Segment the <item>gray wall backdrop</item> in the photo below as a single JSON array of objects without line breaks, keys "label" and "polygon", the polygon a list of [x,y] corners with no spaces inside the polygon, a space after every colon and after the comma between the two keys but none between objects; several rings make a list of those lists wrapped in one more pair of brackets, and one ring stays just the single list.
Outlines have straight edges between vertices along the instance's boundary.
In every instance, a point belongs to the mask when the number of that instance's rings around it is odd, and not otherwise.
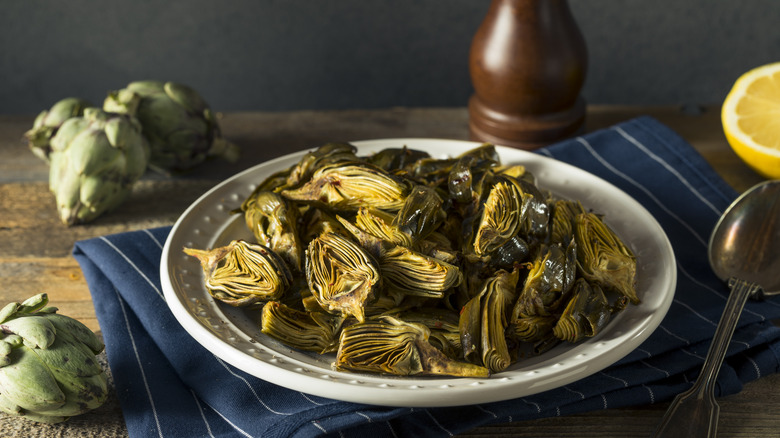
[{"label": "gray wall backdrop", "polygon": [[[107,92],[143,78],[183,82],[199,90],[215,111],[375,108],[398,106],[464,106],[472,91],[467,65],[470,40],[486,13],[490,0],[228,0],[39,1],[0,0],[0,114],[35,114],[61,98],[74,95],[100,103]],[[583,94],[590,103],[615,104],[701,104],[720,103],[739,74],[757,65],[780,60],[780,0],[570,0],[570,5],[589,46],[589,68]]]}]

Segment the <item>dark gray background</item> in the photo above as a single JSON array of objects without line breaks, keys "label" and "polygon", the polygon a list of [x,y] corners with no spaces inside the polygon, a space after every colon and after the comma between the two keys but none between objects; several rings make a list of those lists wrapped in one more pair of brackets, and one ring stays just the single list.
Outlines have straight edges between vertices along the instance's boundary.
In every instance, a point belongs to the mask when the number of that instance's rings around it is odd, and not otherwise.
[{"label": "dark gray background", "polygon": [[[198,89],[216,111],[381,108],[397,106],[464,106],[472,91],[467,64],[470,42],[488,7],[489,0],[292,0],[90,1],[86,0],[46,1],[0,0],[0,114],[35,114],[61,98],[74,95],[100,103],[108,90],[120,88],[134,79],[176,80]],[[583,94],[590,104],[701,104],[720,103],[738,75],[756,66],[780,60],[780,0],[573,0],[569,2],[586,40],[589,52],[589,68]]]}]

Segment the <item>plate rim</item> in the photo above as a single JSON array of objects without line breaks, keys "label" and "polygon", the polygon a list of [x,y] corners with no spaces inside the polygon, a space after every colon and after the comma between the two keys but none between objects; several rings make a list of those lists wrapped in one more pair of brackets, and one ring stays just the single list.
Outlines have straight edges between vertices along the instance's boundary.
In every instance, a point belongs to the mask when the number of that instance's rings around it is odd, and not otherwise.
[{"label": "plate rim", "polygon": [[[210,330],[184,305],[174,287],[171,267],[172,243],[177,237],[181,226],[194,211],[218,192],[247,176],[280,163],[299,158],[315,148],[310,148],[280,156],[257,164],[237,173],[215,185],[186,208],[173,225],[163,247],[160,268],[161,283],[166,302],[177,321],[194,340],[213,354],[246,373],[286,388],[318,396],[345,401],[378,405],[414,407],[444,407],[501,401],[534,394],[566,385],[598,372],[620,360],[641,344],[660,324],[671,306],[676,288],[677,274],[675,255],[669,239],[656,219],[635,199],[613,184],[591,173],[572,165],[541,154],[495,145],[499,153],[529,157],[584,174],[600,184],[605,184],[632,203],[631,207],[651,223],[659,235],[660,247],[668,270],[662,286],[666,293],[653,312],[640,327],[635,327],[633,335],[619,344],[620,353],[586,359],[581,366],[564,366],[541,373],[537,370],[520,370],[524,376],[503,376],[499,373],[488,379],[429,377],[398,378],[394,376],[377,376],[360,373],[314,370],[293,371],[280,365],[290,358],[265,354],[258,357],[229,344]],[[447,145],[470,149],[484,143],[478,142],[437,138],[406,137],[402,138],[377,138],[350,142],[364,152],[371,148],[396,147],[406,144],[411,148],[432,147],[431,145]],[[591,339],[568,347],[567,352],[571,354],[587,355],[594,344],[588,343]],[[533,379],[541,374],[544,380]],[[554,368],[557,364],[547,365]]]}]

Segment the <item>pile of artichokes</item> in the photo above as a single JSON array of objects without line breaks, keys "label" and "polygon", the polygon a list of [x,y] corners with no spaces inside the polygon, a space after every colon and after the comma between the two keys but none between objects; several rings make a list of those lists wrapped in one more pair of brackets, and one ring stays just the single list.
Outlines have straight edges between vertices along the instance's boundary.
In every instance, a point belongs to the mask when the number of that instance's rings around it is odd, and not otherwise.
[{"label": "pile of artichokes", "polygon": [[452,158],[438,159],[407,147],[385,149],[369,156],[358,156],[354,145],[333,142],[303,155],[299,162],[264,179],[233,213],[241,213],[255,241],[234,240],[225,246],[209,249],[184,248],[184,252],[199,259],[204,271],[204,285],[214,299],[233,306],[261,309],[261,332],[293,348],[320,353],[336,353],[335,369],[401,375],[437,375],[484,377],[503,371],[520,359],[546,351],[561,342],[575,343],[598,334],[627,304],[638,304],[635,255],[595,212],[587,211],[579,202],[544,192],[536,183],[536,177],[521,164],[503,165],[493,145],[485,144]]},{"label": "pile of artichokes", "polygon": [[209,156],[219,156],[231,161],[237,158],[239,148],[222,137],[215,115],[200,95],[190,87],[172,82],[140,81],[130,83],[126,88],[109,93],[101,109],[82,99],[67,98],[55,103],[51,108],[40,113],[25,136],[33,153],[50,163],[49,185],[55,197],[60,218],[67,225],[87,223],[121,204],[130,193],[134,184],[148,168],[165,173],[185,171],[203,163]]},{"label": "pile of artichokes", "polygon": [[103,350],[104,346],[98,337],[79,321],[56,313],[57,308],[47,307],[48,299],[47,294],[38,294],[21,303],[10,303],[0,310],[0,410],[8,414],[43,423],[57,423],[97,408],[105,402],[108,394],[107,377],[95,356]]}]

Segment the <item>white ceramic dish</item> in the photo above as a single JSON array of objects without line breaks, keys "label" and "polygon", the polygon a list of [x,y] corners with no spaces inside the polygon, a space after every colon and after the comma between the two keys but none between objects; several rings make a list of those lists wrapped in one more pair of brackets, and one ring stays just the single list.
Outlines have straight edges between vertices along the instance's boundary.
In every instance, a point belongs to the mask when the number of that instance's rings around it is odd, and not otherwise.
[{"label": "white ceramic dish", "polygon": [[[230,215],[266,176],[296,163],[306,151],[278,158],[243,171],[214,187],[190,206],[176,222],[164,246],[161,265],[161,276],[165,297],[172,312],[187,332],[208,350],[225,361],[250,374],[290,389],[339,400],[380,405],[418,407],[451,406],[500,401],[533,394],[565,385],[597,372],[619,360],[639,345],[657,328],[672,302],[676,281],[676,266],[671,246],[661,227],[645,209],[627,194],[605,181],[580,169],[540,155],[509,148],[497,147],[503,163],[522,163],[537,176],[539,186],[557,194],[580,200],[584,206],[604,214],[607,222],[634,251],[638,259],[638,294],[642,301],[641,305],[631,305],[615,317],[598,336],[574,345],[560,345],[537,357],[521,361],[488,379],[459,378],[393,377],[334,371],[331,367],[332,357],[296,351],[261,333],[256,321],[247,312],[214,301],[203,285],[203,274],[197,260],[184,254],[182,247],[209,248],[223,245],[236,238],[252,239],[240,215]],[[434,157],[454,156],[480,144],[471,142],[431,139],[383,139],[354,142],[362,156],[385,148],[406,146],[427,151]]]}]

